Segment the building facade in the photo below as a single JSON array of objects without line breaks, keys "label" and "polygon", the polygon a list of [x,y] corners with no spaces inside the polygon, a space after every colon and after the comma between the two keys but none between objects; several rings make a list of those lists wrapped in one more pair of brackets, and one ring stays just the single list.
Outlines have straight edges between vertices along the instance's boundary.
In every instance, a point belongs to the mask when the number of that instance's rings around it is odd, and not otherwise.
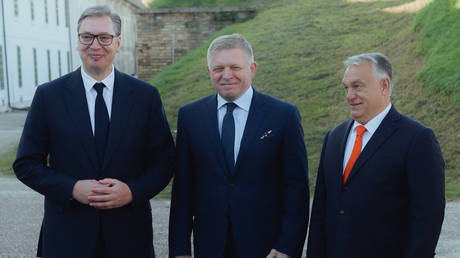
[{"label": "building facade", "polygon": [[37,86],[41,84],[57,78],[78,68],[81,64],[77,49],[77,22],[82,11],[88,7],[99,4],[108,5],[122,17],[122,48],[115,62],[116,68],[131,75],[136,73],[135,43],[136,39],[136,17],[134,11],[144,7],[140,2],[132,0],[81,0],[77,1],[65,0],[0,0],[0,112],[18,108],[26,108],[30,105]]}]

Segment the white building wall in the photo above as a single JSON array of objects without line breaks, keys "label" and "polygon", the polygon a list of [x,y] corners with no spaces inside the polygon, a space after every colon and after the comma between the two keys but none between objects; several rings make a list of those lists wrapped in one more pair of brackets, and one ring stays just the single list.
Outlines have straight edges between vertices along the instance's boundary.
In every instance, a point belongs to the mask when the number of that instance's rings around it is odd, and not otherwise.
[{"label": "white building wall", "polygon": [[121,39],[121,51],[117,55],[114,62],[115,67],[121,71],[130,74],[136,74],[136,69],[135,44],[137,35],[136,32],[136,16],[134,11],[138,8],[124,0],[81,0],[77,1],[69,1],[71,13],[70,14],[70,28],[72,55],[73,64],[72,65],[73,69],[77,68],[82,64],[77,50],[78,37],[77,26],[78,20],[82,12],[87,8],[96,5],[107,5],[114,11],[120,15],[122,22]]},{"label": "white building wall", "polygon": [[[35,81],[35,69],[37,69],[38,85],[59,77],[58,49],[61,53],[61,76],[68,71],[66,61],[67,57],[62,55],[62,53],[69,51],[69,42],[68,29],[65,23],[65,0],[3,0],[5,20],[6,49],[3,45],[7,55],[8,79],[10,101],[11,107],[20,108],[30,106],[37,84]],[[47,50],[50,50],[50,60],[51,76],[49,76],[48,69],[48,61]],[[35,68],[33,53],[35,47],[37,55],[37,67]],[[17,16],[15,13],[15,4],[17,4]],[[31,3],[33,3],[33,20]],[[18,55],[18,46],[20,50],[20,58]],[[2,103],[0,96],[0,104]]]},{"label": "white building wall", "polygon": [[[136,38],[136,17],[134,11],[138,8],[125,0],[0,0],[4,7],[4,18],[2,15],[0,3],[0,43],[2,54],[4,81],[3,90],[0,86],[0,112],[8,110],[8,88],[10,105],[14,108],[22,108],[30,106],[33,97],[37,86],[44,83],[57,78],[79,67],[81,63],[77,48],[78,39],[77,22],[80,15],[88,7],[103,4],[107,5],[121,16],[122,22],[122,48],[115,61],[116,68],[128,74],[136,74],[135,44]],[[20,85],[17,48],[19,47],[21,53],[20,57],[22,86]],[[35,66],[33,49],[36,48],[36,68]],[[48,66],[48,50],[50,54],[50,62]],[[5,23],[5,34],[3,30],[3,19]],[[33,20],[31,3],[33,3]],[[37,81],[35,77],[35,69],[37,73]],[[6,35],[6,48],[5,44],[4,35]],[[59,64],[59,50],[60,52],[60,67]]]}]

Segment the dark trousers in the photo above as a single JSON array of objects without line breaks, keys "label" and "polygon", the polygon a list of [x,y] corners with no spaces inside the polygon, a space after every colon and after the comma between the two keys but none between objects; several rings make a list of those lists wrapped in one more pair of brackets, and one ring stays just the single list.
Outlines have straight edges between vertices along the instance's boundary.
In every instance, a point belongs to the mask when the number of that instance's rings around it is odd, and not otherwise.
[{"label": "dark trousers", "polygon": [[237,258],[239,257],[237,253],[236,246],[234,238],[233,229],[232,231],[232,226],[229,222],[227,233],[227,238],[225,250],[223,258]]},{"label": "dark trousers", "polygon": [[109,258],[102,230],[102,224],[100,220],[99,227],[99,231],[98,238],[93,258]]}]

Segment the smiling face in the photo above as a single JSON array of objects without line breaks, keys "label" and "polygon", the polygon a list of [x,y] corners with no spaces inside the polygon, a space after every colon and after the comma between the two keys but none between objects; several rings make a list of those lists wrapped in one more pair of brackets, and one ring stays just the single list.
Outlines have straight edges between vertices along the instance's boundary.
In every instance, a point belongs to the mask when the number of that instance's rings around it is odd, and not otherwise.
[{"label": "smiling face", "polygon": [[390,81],[388,77],[377,80],[374,73],[372,62],[366,61],[358,65],[350,65],[345,72],[342,82],[346,92],[347,96],[346,96],[353,119],[362,124],[365,124],[385,109],[390,102]]},{"label": "smiling face", "polygon": [[255,62],[249,64],[249,57],[241,48],[232,48],[230,49],[224,49],[214,53],[211,59],[210,67],[207,67],[208,73],[211,79],[212,84],[221,97],[228,101],[233,101],[242,95],[249,87],[255,74],[257,66]]},{"label": "smiling face", "polygon": [[[120,51],[120,44],[121,40],[119,35],[113,38],[112,44],[105,46],[100,45],[96,38],[91,45],[85,45],[79,42],[77,49],[79,52],[82,62],[83,69],[91,76],[98,80],[105,78],[112,71],[112,64],[116,54]],[[91,16],[84,19],[82,22],[78,33],[89,33],[95,35],[107,34],[112,35],[116,35],[114,30],[112,21],[109,16]]]}]

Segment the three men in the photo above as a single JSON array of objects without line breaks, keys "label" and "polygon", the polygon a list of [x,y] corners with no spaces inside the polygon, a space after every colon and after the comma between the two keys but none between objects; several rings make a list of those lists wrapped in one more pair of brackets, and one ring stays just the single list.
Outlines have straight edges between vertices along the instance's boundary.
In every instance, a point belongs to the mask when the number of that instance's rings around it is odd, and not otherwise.
[{"label": "three men", "polygon": [[207,257],[251,258],[260,257],[301,257],[307,228],[309,204],[307,157],[299,113],[295,106],[256,91],[251,85],[257,67],[250,44],[244,37],[238,34],[220,36],[212,42],[208,50],[208,65],[207,69],[216,93],[186,105],[180,109],[178,119],[176,170],[174,178],[171,207],[169,244],[171,257],[191,257],[190,237],[193,230],[194,257],[200,258]]},{"label": "three men", "polygon": [[167,185],[171,177],[174,154],[174,146],[158,91],[150,85],[120,72],[113,67],[113,60],[121,45],[121,18],[104,6],[95,6],[84,11],[78,22],[78,49],[82,62],[82,67],[71,73],[38,87],[24,127],[14,167],[17,177],[28,186],[45,196],[45,211],[38,250],[39,254],[48,258],[81,257],[154,257],[152,234],[151,210],[149,200]]},{"label": "three men", "polygon": [[347,68],[342,81],[352,117],[327,133],[323,144],[310,223],[307,258],[367,258],[371,257],[414,258],[433,257],[443,221],[445,204],[444,189],[444,162],[439,145],[432,131],[421,124],[399,113],[391,103],[390,98],[393,83],[391,65],[386,57],[378,53],[372,53],[349,57],[345,62]]}]

